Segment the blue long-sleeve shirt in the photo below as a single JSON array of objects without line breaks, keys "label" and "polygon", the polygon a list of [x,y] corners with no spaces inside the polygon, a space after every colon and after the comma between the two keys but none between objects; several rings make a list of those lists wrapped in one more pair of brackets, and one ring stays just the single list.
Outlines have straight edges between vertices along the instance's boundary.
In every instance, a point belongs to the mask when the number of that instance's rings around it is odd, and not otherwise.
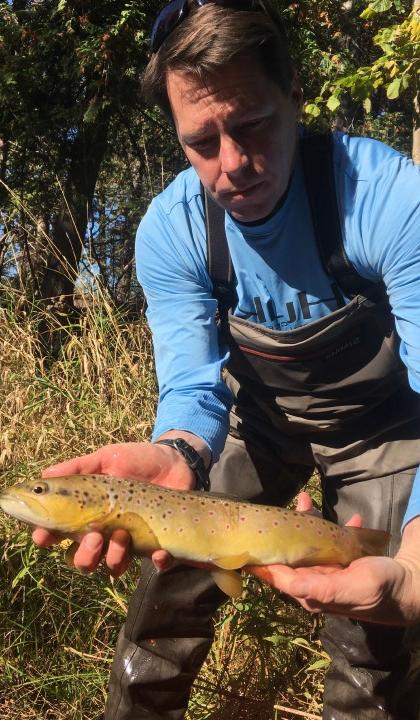
[{"label": "blue long-sleeve shirt", "polygon": [[[222,379],[222,370],[229,356],[219,345],[215,319],[216,302],[212,297],[212,283],[206,267],[206,238],[199,179],[191,167],[180,174],[151,204],[139,227],[136,242],[137,271],[148,302],[148,319],[153,332],[156,364],[160,393],[153,438],[170,429],[187,430],[199,436],[210,446],[214,461],[218,458],[226,439],[231,396]],[[372,281],[384,280],[401,343],[400,351],[412,389],[420,393],[420,168],[411,161],[378,141],[335,133],[333,157],[340,219],[346,253],[360,275]],[[275,329],[288,330],[313,321],[336,309],[336,301],[330,285],[335,281],[323,269],[315,241],[301,164],[298,158],[285,201],[277,212],[264,223],[251,226],[240,224],[226,214],[226,232],[237,281],[238,304],[233,313]],[[420,475],[418,471],[405,521],[420,513]]]}]

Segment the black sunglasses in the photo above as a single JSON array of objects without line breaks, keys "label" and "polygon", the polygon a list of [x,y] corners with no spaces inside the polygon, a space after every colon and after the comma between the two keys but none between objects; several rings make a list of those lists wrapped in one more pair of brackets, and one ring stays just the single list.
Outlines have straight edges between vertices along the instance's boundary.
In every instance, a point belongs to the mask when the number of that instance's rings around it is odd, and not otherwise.
[{"label": "black sunglasses", "polygon": [[[153,25],[151,33],[150,44],[152,53],[156,53],[164,41],[177,26],[187,17],[189,10],[190,0],[171,0],[159,13]],[[211,2],[217,5],[232,8],[239,10],[256,11],[267,12],[262,0],[192,0],[199,8]]]}]

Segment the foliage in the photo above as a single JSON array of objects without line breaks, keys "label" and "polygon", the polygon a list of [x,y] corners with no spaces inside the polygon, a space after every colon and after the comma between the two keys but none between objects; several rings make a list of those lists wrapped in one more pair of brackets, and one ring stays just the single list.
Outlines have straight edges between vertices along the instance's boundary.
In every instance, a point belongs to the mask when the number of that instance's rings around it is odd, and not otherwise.
[{"label": "foliage", "polygon": [[[387,101],[397,100],[403,92],[408,91],[411,98],[416,94],[419,73],[420,25],[418,15],[411,7],[411,2],[400,0],[374,0],[360,13],[360,3],[350,3],[348,22],[343,33],[343,25],[338,26],[335,15],[324,9],[321,16],[332,31],[332,36],[336,41],[335,53],[321,52],[324,63],[324,77],[316,95],[305,104],[305,112],[308,117],[315,118],[326,112],[334,115],[349,97],[358,103],[362,103],[365,113],[384,114],[392,110]],[[385,25],[383,16],[386,12]]]}]

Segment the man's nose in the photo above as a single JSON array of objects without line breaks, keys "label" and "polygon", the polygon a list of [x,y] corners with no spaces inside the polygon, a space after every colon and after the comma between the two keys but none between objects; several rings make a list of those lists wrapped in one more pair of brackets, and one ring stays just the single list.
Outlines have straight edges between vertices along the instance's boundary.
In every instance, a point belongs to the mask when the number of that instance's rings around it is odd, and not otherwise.
[{"label": "man's nose", "polygon": [[221,171],[226,174],[233,175],[241,173],[243,169],[249,165],[249,157],[244,147],[232,137],[223,137],[220,142],[220,161]]}]

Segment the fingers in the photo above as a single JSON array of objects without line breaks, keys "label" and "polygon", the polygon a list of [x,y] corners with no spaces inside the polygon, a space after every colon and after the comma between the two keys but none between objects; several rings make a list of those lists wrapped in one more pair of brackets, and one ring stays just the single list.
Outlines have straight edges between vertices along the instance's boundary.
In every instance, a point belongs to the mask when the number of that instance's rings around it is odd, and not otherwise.
[{"label": "fingers", "polygon": [[75,567],[83,572],[93,572],[98,565],[102,557],[102,553],[104,545],[104,541],[102,535],[98,532],[91,532],[83,537],[77,550],[74,555],[73,562]]},{"label": "fingers", "polygon": [[346,526],[353,527],[362,527],[363,525],[362,516],[359,514],[354,514],[346,524]]},{"label": "fingers", "polygon": [[93,532],[89,533],[83,537],[78,548],[73,557],[73,565],[79,570],[87,573],[94,572],[103,558],[113,577],[118,577],[126,571],[129,565],[131,558],[131,539],[129,534],[124,530],[120,529],[113,532],[106,550],[103,536],[98,532]]},{"label": "fingers", "polygon": [[153,552],[151,556],[152,561],[155,567],[159,572],[163,572],[169,569],[173,564],[174,560],[172,556],[167,552],[163,550],[158,550]]},{"label": "fingers", "polygon": [[129,534],[124,530],[120,529],[113,532],[108,547],[105,558],[106,564],[114,577],[118,577],[124,573],[127,569],[131,560],[131,539]]},{"label": "fingers", "polygon": [[54,544],[58,543],[62,538],[58,535],[52,533],[45,529],[40,528],[36,528],[32,534],[32,538],[35,543],[36,544],[41,547],[49,547]]},{"label": "fingers", "polygon": [[296,507],[297,511],[302,512],[306,512],[316,516],[321,517],[322,513],[315,507],[314,507],[312,498],[307,492],[303,491],[298,494],[296,502]]},{"label": "fingers", "polygon": [[246,570],[272,585],[277,589],[291,596],[299,602],[304,608],[313,612],[319,612],[330,608],[330,604],[334,605],[340,586],[345,579],[337,576],[337,571],[342,569],[338,567],[317,567],[313,569],[295,569],[282,565],[273,566],[248,566]]},{"label": "fingers", "polygon": [[42,473],[42,477],[46,478],[51,477],[58,477],[66,475],[94,474],[103,472],[102,462],[100,453],[94,452],[94,453],[87,455],[74,458],[45,468]]},{"label": "fingers", "polygon": [[313,508],[313,502],[311,496],[306,492],[300,492],[297,497],[296,503],[296,507],[297,511],[304,512],[310,512]]}]

